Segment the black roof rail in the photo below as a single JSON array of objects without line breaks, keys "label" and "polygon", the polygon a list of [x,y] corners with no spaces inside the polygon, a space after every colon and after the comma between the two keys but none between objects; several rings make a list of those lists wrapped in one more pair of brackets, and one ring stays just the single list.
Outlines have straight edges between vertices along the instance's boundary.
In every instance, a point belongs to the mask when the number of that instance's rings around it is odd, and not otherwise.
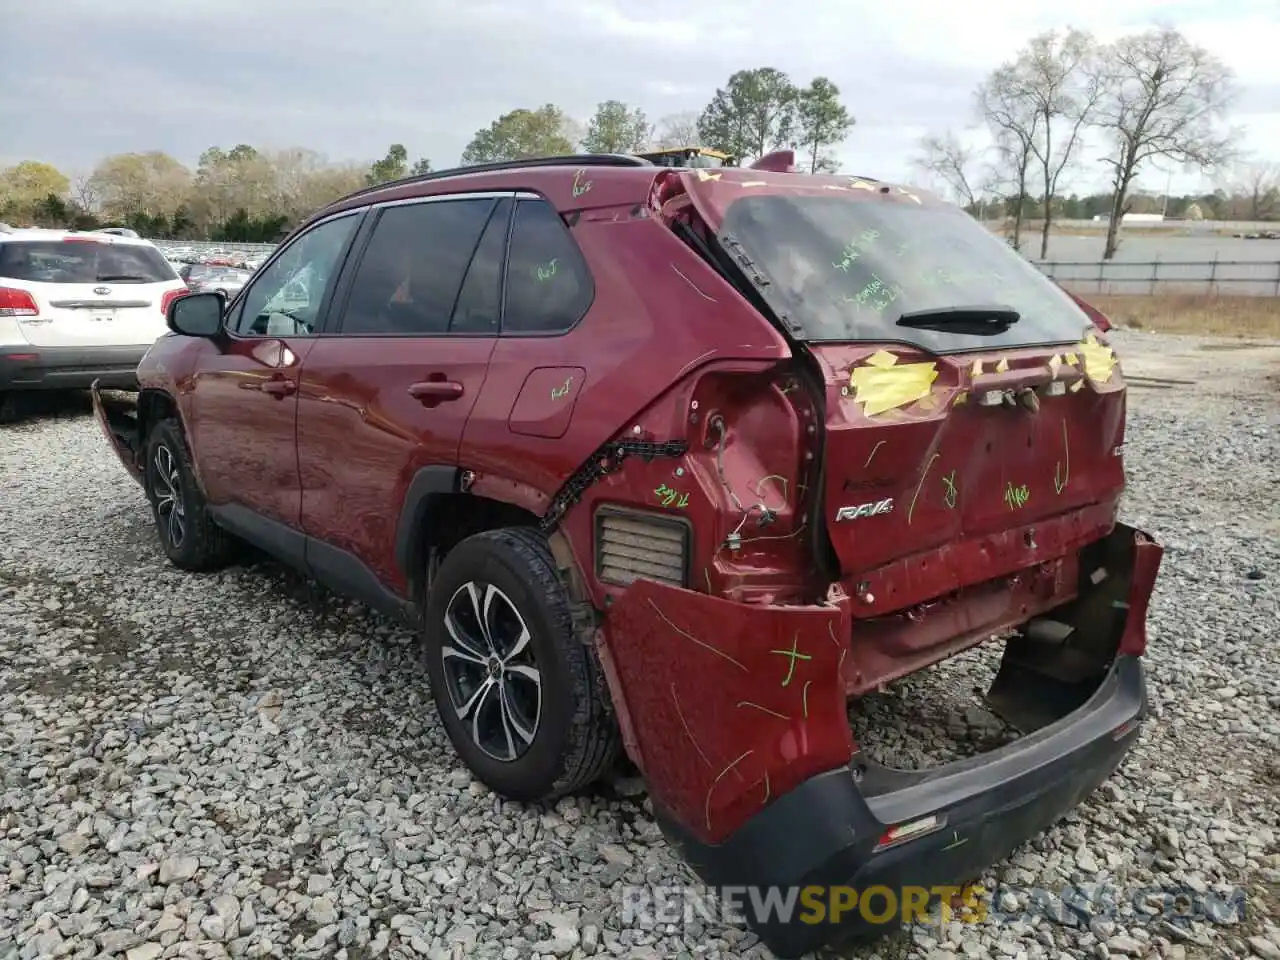
[{"label": "black roof rail", "polygon": [[652,167],[654,163],[639,156],[623,154],[572,154],[566,155],[535,157],[462,166],[397,179],[362,188],[346,195],[334,203],[341,202],[386,189],[469,174],[558,166],[591,167]]}]

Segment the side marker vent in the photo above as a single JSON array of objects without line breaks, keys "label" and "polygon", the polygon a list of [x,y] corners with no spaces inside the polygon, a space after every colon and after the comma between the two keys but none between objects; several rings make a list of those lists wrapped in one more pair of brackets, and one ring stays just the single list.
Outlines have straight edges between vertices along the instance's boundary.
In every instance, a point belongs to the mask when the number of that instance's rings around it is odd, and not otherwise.
[{"label": "side marker vent", "polygon": [[597,576],[602,582],[625,586],[641,577],[685,588],[688,579],[690,526],[685,520],[644,512],[605,507],[597,513],[595,554]]}]

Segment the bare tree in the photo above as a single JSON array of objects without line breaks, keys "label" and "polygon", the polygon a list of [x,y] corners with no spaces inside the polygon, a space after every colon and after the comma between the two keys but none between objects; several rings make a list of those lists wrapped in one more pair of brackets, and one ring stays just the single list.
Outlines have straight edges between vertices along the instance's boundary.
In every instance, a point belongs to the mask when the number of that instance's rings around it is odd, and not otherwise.
[{"label": "bare tree", "polygon": [[1041,119],[1030,98],[1025,80],[1014,64],[1008,63],[995,70],[977,90],[978,110],[992,132],[995,143],[995,164],[991,183],[1014,207],[1011,241],[1015,249],[1020,249],[1027,194],[1027,185]]},{"label": "bare tree", "polygon": [[658,121],[652,134],[653,148],[663,149],[697,145],[699,141],[699,129],[698,125],[699,115],[697,111],[687,111],[664,116]]},{"label": "bare tree", "polygon": [[91,172],[75,176],[72,181],[70,191],[72,201],[83,213],[92,213],[97,209],[98,199],[98,191]]},{"label": "bare tree", "polygon": [[1014,63],[1019,77],[1018,84],[1037,118],[1031,148],[1042,185],[1043,217],[1039,258],[1046,259],[1059,178],[1074,158],[1085,129],[1100,99],[1103,79],[1096,47],[1091,34],[1069,27],[1063,34],[1055,30],[1035,36]]},{"label": "bare tree", "polygon": [[1270,220],[1280,216],[1280,164],[1260,162],[1245,162],[1237,165],[1228,173],[1221,188],[1227,199],[1227,215],[1254,221]]},{"label": "bare tree", "polygon": [[964,145],[954,131],[948,130],[939,135],[927,135],[919,141],[919,154],[911,161],[917,169],[942,181],[955,197],[966,209],[973,210],[979,206],[977,187],[977,151]]},{"label": "bare tree", "polygon": [[1103,258],[1111,260],[1116,250],[1119,225],[1128,208],[1130,188],[1145,162],[1158,157],[1203,170],[1220,164],[1231,156],[1234,133],[1221,126],[1234,95],[1234,74],[1230,68],[1203,48],[1191,44],[1180,32],[1170,28],[1160,28],[1122,38],[1104,51],[1106,79],[1093,124],[1106,136],[1111,153],[1104,161],[1111,170],[1113,201]]}]

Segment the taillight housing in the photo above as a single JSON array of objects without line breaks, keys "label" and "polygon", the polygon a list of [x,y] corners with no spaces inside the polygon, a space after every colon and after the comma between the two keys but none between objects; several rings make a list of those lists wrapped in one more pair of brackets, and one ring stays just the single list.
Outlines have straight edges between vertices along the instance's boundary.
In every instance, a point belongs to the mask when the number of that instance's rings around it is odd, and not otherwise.
[{"label": "taillight housing", "polygon": [[0,287],[0,317],[20,317],[37,316],[39,312],[38,306],[31,294],[24,290],[4,287]]},{"label": "taillight housing", "polygon": [[169,306],[177,299],[187,294],[191,291],[187,289],[175,290],[164,291],[160,304],[160,308],[162,315],[167,316]]}]

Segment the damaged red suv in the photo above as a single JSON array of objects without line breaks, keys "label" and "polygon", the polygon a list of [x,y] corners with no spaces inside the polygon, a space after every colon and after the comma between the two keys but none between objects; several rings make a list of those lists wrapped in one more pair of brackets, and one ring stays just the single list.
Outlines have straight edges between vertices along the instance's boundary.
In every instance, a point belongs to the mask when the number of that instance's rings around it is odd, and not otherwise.
[{"label": "damaged red suv", "polygon": [[[1136,738],[1147,703],[1140,656],[1162,547],[1116,519],[1124,480],[1125,382],[1112,350],[1075,301],[960,210],[924,193],[865,178],[657,167],[635,157],[580,156],[463,168],[369,188],[326,207],[293,234],[229,304],[217,293],[187,295],[170,306],[170,329],[141,362],[136,402],[94,397],[104,430],[150,500],[163,550],[183,570],[213,569],[246,540],[334,588],[420,627],[436,705],[457,752],[478,778],[510,799],[552,798],[588,784],[624,750],[644,774],[663,830],[708,884],[756,887],[953,885],[968,880],[1061,816],[1109,775]],[[1001,643],[1004,660],[987,699],[1023,736],[978,757],[914,772],[877,765],[850,733],[848,701],[976,645]],[[752,923],[774,952],[790,956],[863,929],[856,909],[832,926],[756,917]]]}]

